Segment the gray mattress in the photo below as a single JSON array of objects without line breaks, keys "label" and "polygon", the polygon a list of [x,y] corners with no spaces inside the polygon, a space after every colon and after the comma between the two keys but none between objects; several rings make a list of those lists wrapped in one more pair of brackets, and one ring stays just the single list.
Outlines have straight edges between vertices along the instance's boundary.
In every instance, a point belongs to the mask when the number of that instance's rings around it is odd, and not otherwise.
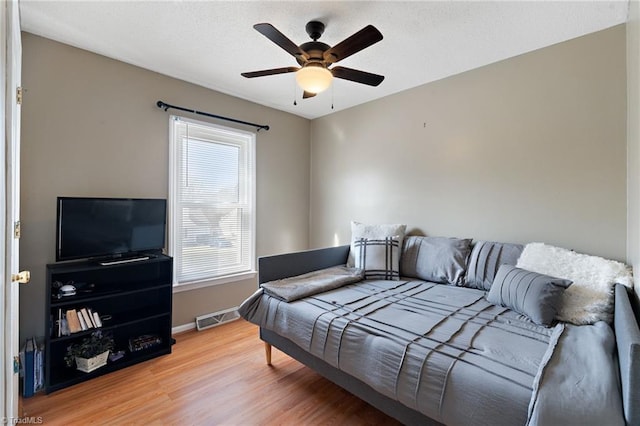
[{"label": "gray mattress", "polygon": [[[487,303],[484,291],[411,280],[398,281],[364,281],[288,303],[258,291],[241,305],[240,312],[245,319],[287,338],[304,350],[365,383],[376,391],[439,422],[449,425],[495,425],[546,424],[549,419],[558,422],[578,420],[585,424],[596,424],[605,418],[610,425],[623,424],[616,371],[611,360],[614,355],[612,330],[604,322],[597,327],[566,327],[561,324],[551,329],[536,325],[517,313]],[[558,404],[573,403],[563,399],[576,380],[584,380],[579,371],[576,376],[561,374],[559,379],[544,368],[559,361],[560,356],[575,358],[584,350],[576,340],[586,340],[593,335],[596,341],[611,340],[599,349],[598,364],[585,367],[600,370],[593,396],[600,400],[593,408],[596,414],[580,409],[558,412]],[[562,366],[552,370],[560,373]],[[587,337],[580,335],[588,329]]]}]

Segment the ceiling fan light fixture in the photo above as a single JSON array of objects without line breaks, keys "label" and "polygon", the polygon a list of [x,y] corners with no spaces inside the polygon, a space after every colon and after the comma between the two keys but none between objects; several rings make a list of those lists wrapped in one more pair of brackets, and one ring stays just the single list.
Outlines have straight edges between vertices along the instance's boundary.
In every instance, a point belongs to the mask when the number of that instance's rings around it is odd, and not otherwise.
[{"label": "ceiling fan light fixture", "polygon": [[322,65],[309,64],[296,72],[296,80],[298,84],[304,91],[316,94],[322,92],[330,87],[333,77],[332,73]]}]

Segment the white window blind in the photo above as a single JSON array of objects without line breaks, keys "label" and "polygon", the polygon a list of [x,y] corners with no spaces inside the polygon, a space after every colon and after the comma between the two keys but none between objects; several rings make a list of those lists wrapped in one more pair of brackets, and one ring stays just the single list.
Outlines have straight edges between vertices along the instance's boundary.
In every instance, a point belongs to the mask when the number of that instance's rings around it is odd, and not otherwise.
[{"label": "white window blind", "polygon": [[171,160],[172,172],[170,176],[170,253],[174,258],[175,284],[179,285],[223,277],[253,270],[254,257],[255,201],[255,134],[173,116],[171,120]]}]

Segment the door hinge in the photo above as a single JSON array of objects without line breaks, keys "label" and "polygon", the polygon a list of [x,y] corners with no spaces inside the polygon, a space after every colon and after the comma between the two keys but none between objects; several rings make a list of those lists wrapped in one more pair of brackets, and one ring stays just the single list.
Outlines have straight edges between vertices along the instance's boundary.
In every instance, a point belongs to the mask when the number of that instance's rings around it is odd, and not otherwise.
[{"label": "door hinge", "polygon": [[15,239],[19,239],[21,236],[21,223],[20,221],[16,221],[14,224],[14,237]]},{"label": "door hinge", "polygon": [[13,372],[14,374],[18,374],[19,373],[20,365],[20,361],[18,356],[14,356],[13,361]]},{"label": "door hinge", "polygon": [[20,105],[22,104],[23,96],[23,88],[21,87],[17,87],[16,90],[16,100],[18,105]]}]

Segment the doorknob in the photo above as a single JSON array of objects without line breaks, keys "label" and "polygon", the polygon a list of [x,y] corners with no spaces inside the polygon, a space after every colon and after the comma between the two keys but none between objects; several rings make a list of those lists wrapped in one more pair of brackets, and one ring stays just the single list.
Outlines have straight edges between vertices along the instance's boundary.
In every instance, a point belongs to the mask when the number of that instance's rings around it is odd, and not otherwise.
[{"label": "doorknob", "polygon": [[23,284],[27,284],[30,280],[30,271],[22,271],[17,274],[12,274],[11,278],[13,282],[17,282]]}]

